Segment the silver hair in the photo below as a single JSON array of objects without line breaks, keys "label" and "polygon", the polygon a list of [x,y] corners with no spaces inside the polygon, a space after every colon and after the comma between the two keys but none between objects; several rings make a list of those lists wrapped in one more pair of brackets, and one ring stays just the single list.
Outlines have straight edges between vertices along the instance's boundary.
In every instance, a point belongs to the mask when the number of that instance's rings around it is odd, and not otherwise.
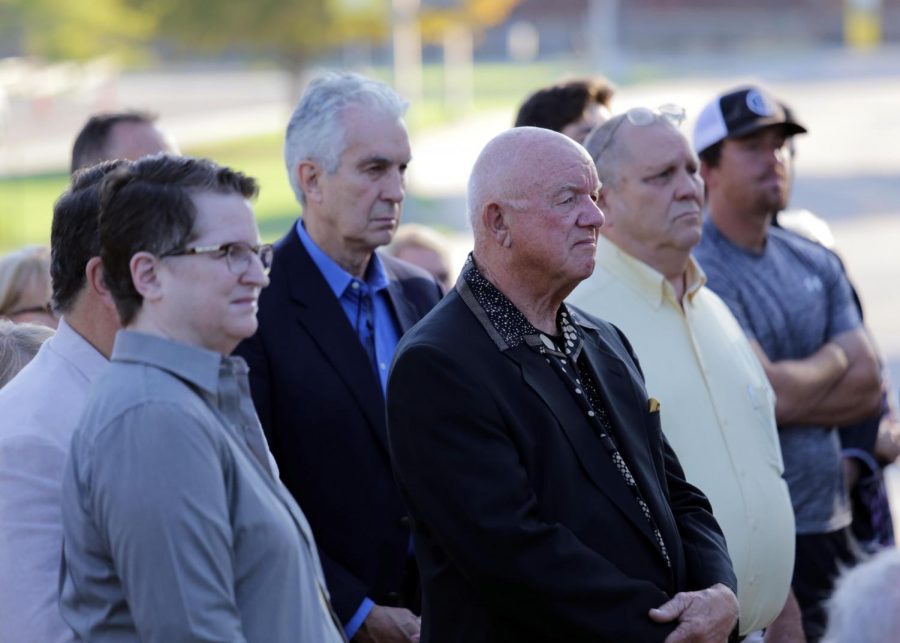
[{"label": "silver hair", "polygon": [[840,577],[828,605],[828,629],[822,643],[878,643],[895,640],[900,629],[900,550],[890,549],[880,552],[868,560],[849,570]]},{"label": "silver hair", "polygon": [[17,324],[7,320],[0,320],[0,388],[6,385],[22,368],[28,364],[38,351],[42,343],[54,334],[54,330],[44,326],[28,323]]},{"label": "silver hair", "polygon": [[349,107],[360,106],[401,119],[410,104],[383,83],[351,72],[325,72],[314,78],[305,89],[289,121],[286,132],[284,148],[284,159],[290,183],[299,202],[305,205],[305,196],[300,185],[296,169],[302,161],[312,160],[322,164],[326,172],[333,173],[338,169],[341,156],[345,150],[345,129],[341,114]]}]

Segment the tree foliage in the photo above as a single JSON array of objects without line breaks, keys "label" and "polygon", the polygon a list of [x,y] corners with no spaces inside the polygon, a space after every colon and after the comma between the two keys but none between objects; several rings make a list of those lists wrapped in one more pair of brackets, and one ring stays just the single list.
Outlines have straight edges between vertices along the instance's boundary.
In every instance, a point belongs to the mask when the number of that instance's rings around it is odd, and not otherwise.
[{"label": "tree foliage", "polygon": [[51,60],[82,60],[101,55],[116,54],[130,56],[137,55],[155,34],[157,23],[156,16],[129,4],[123,0],[0,0],[0,20],[3,24],[4,35],[15,39],[24,54],[38,56]]},{"label": "tree foliage", "polygon": [[519,4],[520,0],[457,0],[454,6],[447,8],[423,10],[420,17],[420,22],[423,38],[428,41],[440,41],[446,31],[453,26],[462,25],[476,32],[499,24],[504,21],[515,6]]},{"label": "tree foliage", "polygon": [[361,10],[347,10],[345,0],[162,0],[151,0],[160,8],[164,36],[194,49],[200,48],[213,52],[228,50],[266,54],[276,58],[287,67],[296,68],[312,55],[352,41],[378,42],[386,38],[389,33],[387,0],[367,0]]}]

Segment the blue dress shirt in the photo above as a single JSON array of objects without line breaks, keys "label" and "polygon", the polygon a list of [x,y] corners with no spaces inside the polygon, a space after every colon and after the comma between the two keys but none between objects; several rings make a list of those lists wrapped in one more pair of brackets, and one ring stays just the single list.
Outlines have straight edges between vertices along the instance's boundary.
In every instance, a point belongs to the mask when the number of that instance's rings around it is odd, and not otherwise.
[{"label": "blue dress shirt", "polygon": [[[388,371],[401,334],[400,330],[391,310],[386,290],[390,282],[378,254],[373,253],[363,280],[354,277],[318,247],[305,229],[301,219],[297,224],[296,229],[301,242],[320,271],[344,310],[350,323],[368,354],[378,375],[382,390],[386,391]],[[372,303],[368,309],[367,299]]]}]

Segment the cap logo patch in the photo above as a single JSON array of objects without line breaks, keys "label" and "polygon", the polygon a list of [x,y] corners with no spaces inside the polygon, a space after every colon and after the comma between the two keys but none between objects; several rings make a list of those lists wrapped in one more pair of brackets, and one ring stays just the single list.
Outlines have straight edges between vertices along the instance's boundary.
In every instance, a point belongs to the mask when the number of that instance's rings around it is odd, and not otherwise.
[{"label": "cap logo patch", "polygon": [[751,111],[760,116],[767,117],[773,116],[776,112],[776,107],[772,101],[755,89],[752,89],[747,92],[746,99],[747,106]]}]

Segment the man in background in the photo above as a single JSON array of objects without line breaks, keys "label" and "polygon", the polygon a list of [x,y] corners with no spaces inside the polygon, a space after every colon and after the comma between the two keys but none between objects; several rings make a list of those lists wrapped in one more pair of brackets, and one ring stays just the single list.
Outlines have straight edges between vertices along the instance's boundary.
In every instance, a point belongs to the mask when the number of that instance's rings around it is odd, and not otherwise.
[{"label": "man in background", "polygon": [[[687,480],[705,493],[722,528],[737,577],[741,635],[746,635],[770,625],[787,604],[794,554],[794,520],[777,437],[772,389],[746,338],[725,304],[705,285],[706,277],[690,253],[701,239],[703,191],[698,160],[686,138],[666,115],[637,107],[604,123],[584,144],[596,163],[602,184],[598,204],[607,218],[598,240],[597,269],[573,294],[570,301],[587,311],[613,323],[627,335],[640,359],[648,387],[659,400],[662,429],[685,470]],[[797,601],[791,600],[784,618],[766,633],[768,641],[802,639]],[[791,627],[794,638],[777,638]]]},{"label": "man in background", "polygon": [[360,641],[412,641],[419,633],[417,580],[408,521],[391,469],[387,446],[384,398],[388,369],[400,336],[431,309],[443,292],[427,272],[376,251],[390,242],[398,224],[405,192],[405,172],[411,157],[407,132],[402,118],[408,104],[382,83],[349,73],[326,73],[314,79],[306,89],[288,124],[284,149],[288,178],[303,209],[303,216],[276,245],[271,284],[259,297],[259,331],[236,349],[248,362],[253,400],[285,483],[310,521],[319,549],[333,604],[348,637]]},{"label": "man in background", "polygon": [[55,204],[51,234],[51,272],[54,308],[61,314],[56,334],[44,344],[36,357],[0,393],[0,483],[0,603],[0,641],[73,641],[74,635],[61,619],[58,607],[58,584],[62,535],[60,493],[63,470],[73,432],[89,393],[90,385],[106,365],[120,321],[105,285],[99,251],[98,220],[98,186],[103,177],[124,162],[103,162],[77,174],[69,188]]},{"label": "man in background", "polygon": [[157,117],[151,113],[140,111],[126,111],[121,112],[97,114],[91,117],[81,129],[73,145],[70,171],[73,175],[78,169],[89,167],[104,160],[122,159],[127,160],[136,160],[142,157],[162,152],[178,154],[178,149],[173,140],[156,125]]},{"label": "man in background", "polygon": [[455,276],[451,271],[451,263],[448,247],[448,239],[436,231],[424,225],[411,223],[400,225],[391,243],[385,250],[394,257],[420,267],[429,272],[442,287],[445,292],[451,290]]},{"label": "man in background", "polygon": [[602,76],[591,79],[578,79],[543,88],[535,92],[520,106],[515,122],[515,127],[530,126],[554,130],[582,143],[593,128],[605,122],[611,115],[610,103],[616,88]]},{"label": "man in background", "polygon": [[819,641],[825,630],[825,605],[840,567],[855,564],[859,552],[850,530],[851,514],[841,461],[841,447],[837,427],[877,415],[881,404],[879,368],[873,347],[863,325],[838,258],[819,245],[771,225],[774,214],[786,206],[789,184],[785,165],[790,137],[807,130],[786,116],[780,103],[765,90],[753,86],[736,88],[718,96],[706,106],[697,119],[693,137],[708,195],[708,214],[695,255],[708,276],[710,288],[724,300],[748,338],[776,394],[776,414],[787,482],[796,520],[796,554],[792,587],[802,610],[805,635],[811,643]]}]

